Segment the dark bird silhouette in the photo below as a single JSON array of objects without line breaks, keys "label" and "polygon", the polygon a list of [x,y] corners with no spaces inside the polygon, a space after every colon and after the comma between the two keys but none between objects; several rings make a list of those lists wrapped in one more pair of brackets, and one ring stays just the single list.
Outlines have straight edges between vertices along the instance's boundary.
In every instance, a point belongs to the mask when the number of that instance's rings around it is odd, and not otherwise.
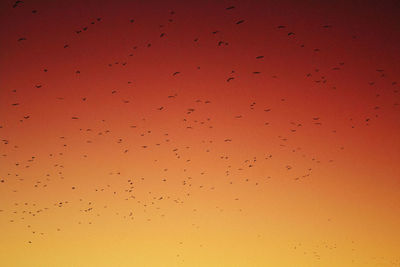
[{"label": "dark bird silhouette", "polygon": [[13,4],[13,8],[15,8],[19,6],[25,2],[19,0],[17,1]]}]

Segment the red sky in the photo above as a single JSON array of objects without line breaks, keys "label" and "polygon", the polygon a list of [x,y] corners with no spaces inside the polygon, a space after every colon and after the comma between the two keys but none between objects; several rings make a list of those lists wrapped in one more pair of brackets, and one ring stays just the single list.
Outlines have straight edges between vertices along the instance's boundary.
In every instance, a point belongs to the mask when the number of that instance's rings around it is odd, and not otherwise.
[{"label": "red sky", "polygon": [[4,1],[0,2],[0,228],[0,260],[4,266],[398,266],[400,245],[400,168],[398,162],[400,155],[399,87],[400,61],[400,5],[397,1],[33,1]]}]

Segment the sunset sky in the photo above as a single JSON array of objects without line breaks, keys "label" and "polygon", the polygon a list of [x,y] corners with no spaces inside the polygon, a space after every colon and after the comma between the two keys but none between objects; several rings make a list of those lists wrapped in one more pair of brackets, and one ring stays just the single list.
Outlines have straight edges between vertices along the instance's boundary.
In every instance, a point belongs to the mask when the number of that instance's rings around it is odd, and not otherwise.
[{"label": "sunset sky", "polygon": [[276,1],[212,0],[191,1],[119,0],[17,1],[1,0],[0,5],[0,266],[52,267],[57,266],[305,266],[400,266],[400,1],[392,1]]}]

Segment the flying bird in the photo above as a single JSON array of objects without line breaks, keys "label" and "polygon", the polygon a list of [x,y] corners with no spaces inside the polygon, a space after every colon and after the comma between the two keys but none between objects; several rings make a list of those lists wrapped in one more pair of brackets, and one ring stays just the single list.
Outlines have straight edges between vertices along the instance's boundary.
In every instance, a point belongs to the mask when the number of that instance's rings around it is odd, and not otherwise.
[{"label": "flying bird", "polygon": [[19,0],[17,1],[13,4],[13,8],[15,8],[19,6],[25,2]]}]

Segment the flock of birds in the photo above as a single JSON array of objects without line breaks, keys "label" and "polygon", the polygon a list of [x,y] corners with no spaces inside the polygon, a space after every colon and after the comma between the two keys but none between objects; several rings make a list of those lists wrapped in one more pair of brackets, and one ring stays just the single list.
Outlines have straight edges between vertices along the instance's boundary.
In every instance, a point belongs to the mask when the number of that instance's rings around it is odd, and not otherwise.
[{"label": "flock of birds", "polygon": [[[283,94],[270,106],[263,105],[263,100],[255,99],[246,103],[241,113],[234,111],[225,120],[226,125],[218,118],[213,117],[220,100],[201,96],[190,101],[179,99],[186,93],[182,91],[164,94],[164,104],[149,104],[148,114],[157,113],[131,123],[115,117],[125,130],[113,129],[109,118],[101,118],[91,121],[86,120],[83,112],[62,119],[72,129],[64,135],[41,141],[56,144],[50,153],[34,153],[26,158],[27,153],[10,132],[24,131],[23,125],[36,118],[36,114],[25,109],[26,103],[32,100],[23,97],[20,89],[11,89],[9,99],[16,99],[6,107],[9,114],[17,114],[21,108],[26,113],[15,122],[7,121],[8,114],[2,114],[0,122],[1,154],[0,193],[14,194],[12,206],[0,204],[0,218],[8,223],[21,225],[30,232],[26,236],[26,244],[33,245],[39,236],[46,236],[47,232],[62,231],[61,227],[42,229],[35,219],[55,209],[61,210],[71,207],[79,207],[80,215],[70,219],[72,223],[92,225],[106,209],[112,209],[112,204],[102,203],[111,198],[129,202],[129,208],[122,212],[117,209],[112,213],[119,218],[135,221],[141,219],[151,221],[153,216],[163,217],[168,215],[168,205],[184,206],[194,196],[206,199],[209,191],[222,190],[228,186],[234,186],[237,194],[230,199],[235,203],[241,202],[240,191],[243,187],[256,188],[267,186],[272,180],[286,178],[293,183],[308,182],[318,178],[315,171],[334,162],[339,157],[320,155],[309,148],[296,143],[296,135],[301,135],[304,128],[313,131],[323,131],[334,139],[334,135],[341,131],[349,131],[358,127],[365,129],[380,119],[382,109],[397,108],[399,86],[382,68],[376,68],[375,80],[365,80],[365,87],[374,94],[375,104],[370,107],[364,107],[362,118],[349,117],[345,127],[337,129],[317,113],[305,120],[286,120],[286,115],[279,115],[291,97]],[[96,158],[96,145],[111,148],[110,157],[116,157],[115,161],[102,182],[95,181],[96,172],[86,178],[84,173],[78,179],[70,176],[79,174],[78,170],[71,171],[74,159],[80,166],[92,158]],[[341,88],[335,85],[333,75],[346,69],[346,62],[339,61],[329,70],[317,68],[304,72],[303,79],[312,86],[318,86],[319,90],[326,90],[340,93]],[[246,132],[268,131],[277,125],[279,120],[284,128],[276,127],[281,133],[270,140],[265,141],[272,150],[243,152],[247,149],[240,144],[250,140],[241,140],[237,133],[231,134],[230,129]],[[271,25],[286,42],[315,54],[323,53],[323,48],[309,46],[289,25]],[[140,49],[153,49],[153,42],[148,42],[141,46],[136,45],[118,61],[104,63],[104,69],[135,65],[135,56],[141,53]],[[274,80],[285,79],[280,74],[268,74],[260,70],[249,70],[247,74],[233,70],[220,79],[229,86],[248,77],[265,75]],[[152,167],[151,171],[133,175],[128,172],[135,168],[113,169],[117,161],[130,155],[143,164],[142,171]],[[113,23],[104,16],[88,20],[88,24],[70,30],[80,37],[101,24]],[[168,27],[176,23],[176,13],[171,10],[165,24],[158,25],[161,32],[154,35],[163,40],[169,39]],[[209,33],[215,41],[215,48],[233,47],[234,43],[223,38],[219,29]],[[118,101],[124,105],[133,105],[133,100],[121,94],[119,89],[110,89],[107,98]],[[50,195],[57,198],[58,191],[64,198],[47,203],[31,201],[25,195]],[[150,120],[159,116],[179,129],[156,128]],[[169,79],[176,81],[186,75],[185,70],[169,70]],[[59,49],[67,50],[79,45],[79,39],[59,45]],[[255,62],[268,64],[266,53],[252,56]],[[393,99],[392,107],[382,106],[382,93]],[[15,44],[29,46],[30,38],[21,35]],[[247,23],[247,19],[232,20],[232,27],[240,27]],[[375,85],[383,81],[390,84],[389,90],[384,92]],[[43,90],[46,86],[46,81],[32,84],[33,90]],[[11,6],[15,9],[25,9],[24,2],[19,0]],[[80,106],[93,100],[88,96],[80,96]],[[335,29],[335,25],[323,24],[319,28],[324,31]],[[344,153],[345,146],[335,143],[336,153]],[[53,68],[37,66],[47,75],[51,75]],[[192,43],[201,47],[202,38],[194,36]],[[55,101],[66,101],[68,92],[63,92]],[[238,8],[230,4],[222,12],[231,12]],[[125,22],[134,26],[138,19],[130,18]],[[75,75],[85,75],[84,69],[75,69]],[[93,192],[102,196],[101,205],[96,202],[99,198],[95,195],[91,198]],[[172,114],[178,118],[168,116],[169,109],[180,110]],[[336,244],[324,244],[325,248],[336,249]],[[32,9],[34,16],[40,16],[40,10]],[[246,119],[262,118],[254,124]],[[275,168],[272,175],[268,175],[268,168]],[[105,162],[98,170],[108,169]],[[319,260],[321,256],[314,252],[314,258]],[[203,68],[196,65],[196,71],[201,72]],[[302,244],[296,244],[293,249],[299,249]],[[217,165],[215,170],[207,164]],[[134,81],[127,81],[129,87]],[[166,189],[159,190],[164,184]],[[297,164],[295,158],[302,162]],[[195,228],[200,226],[194,223]]]}]

